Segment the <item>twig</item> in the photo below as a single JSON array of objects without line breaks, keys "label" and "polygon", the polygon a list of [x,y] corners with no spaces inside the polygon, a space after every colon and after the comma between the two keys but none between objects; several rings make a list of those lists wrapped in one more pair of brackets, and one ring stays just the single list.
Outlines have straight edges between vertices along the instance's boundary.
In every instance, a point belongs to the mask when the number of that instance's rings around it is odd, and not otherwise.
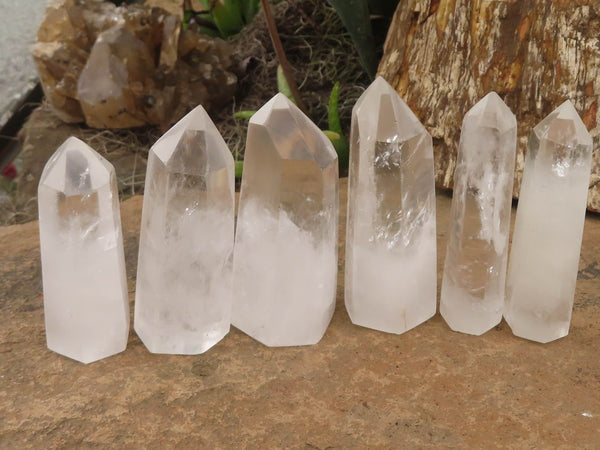
[{"label": "twig", "polygon": [[297,105],[304,113],[308,114],[308,110],[302,99],[293,75],[293,70],[287,58],[281,41],[278,33],[270,5],[268,0],[261,0],[269,32],[276,54],[288,83],[293,97]]}]

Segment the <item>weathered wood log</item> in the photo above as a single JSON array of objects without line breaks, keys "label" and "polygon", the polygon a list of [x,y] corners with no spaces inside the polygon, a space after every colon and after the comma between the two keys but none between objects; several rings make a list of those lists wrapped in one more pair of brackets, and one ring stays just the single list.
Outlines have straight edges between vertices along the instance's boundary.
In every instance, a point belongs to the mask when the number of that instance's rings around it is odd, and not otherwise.
[{"label": "weathered wood log", "polygon": [[434,138],[436,178],[438,186],[451,188],[462,119],[467,110],[489,91],[497,91],[517,116],[519,135],[514,190],[515,197],[519,191],[528,136],[534,126],[566,99],[570,99],[578,110],[594,139],[594,157],[588,202],[589,210],[600,211],[600,116],[597,112],[600,89],[600,2],[596,0],[559,1],[537,0],[404,0],[399,3],[389,30],[379,71],[396,89],[421,119]]}]

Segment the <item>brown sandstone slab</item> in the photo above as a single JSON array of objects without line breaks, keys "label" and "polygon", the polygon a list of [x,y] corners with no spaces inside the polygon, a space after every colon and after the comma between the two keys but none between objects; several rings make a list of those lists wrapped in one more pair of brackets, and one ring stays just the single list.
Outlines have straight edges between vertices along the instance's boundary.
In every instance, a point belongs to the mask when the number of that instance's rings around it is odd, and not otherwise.
[{"label": "brown sandstone slab", "polygon": [[[48,351],[45,346],[37,222],[1,228],[0,300],[0,447],[36,448],[108,446],[130,448],[270,448],[274,447],[337,448],[442,446],[477,447],[589,447],[596,446],[600,427],[600,267],[597,256],[600,252],[600,217],[587,217],[571,335],[546,346],[515,338],[505,322],[479,338],[451,332],[439,315],[404,335],[390,335],[351,325],[343,305],[343,245],[341,251],[337,310],[324,339],[316,346],[296,348],[266,348],[235,329],[221,342],[204,355],[188,357],[149,354],[132,330],[126,352],[87,366]],[[135,197],[122,204],[125,248],[132,302],[142,197]],[[443,261],[449,216],[450,197],[438,195],[439,264]],[[345,211],[345,181],[341,188],[342,218]]]}]

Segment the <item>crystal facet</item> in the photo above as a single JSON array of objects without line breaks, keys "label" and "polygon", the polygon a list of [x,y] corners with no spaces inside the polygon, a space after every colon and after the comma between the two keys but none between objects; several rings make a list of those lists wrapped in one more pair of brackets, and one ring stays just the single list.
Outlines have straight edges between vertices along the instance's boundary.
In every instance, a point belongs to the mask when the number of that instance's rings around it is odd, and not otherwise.
[{"label": "crystal facet", "polygon": [[498,95],[492,92],[479,101],[464,117],[455,173],[450,227],[440,300],[440,312],[452,330],[479,336],[501,322],[503,308],[513,183],[517,133],[516,118]]},{"label": "crystal facet", "polygon": [[44,295],[44,307],[47,343],[49,349],[79,361],[87,363],[121,352],[126,348],[129,328],[129,308],[120,215],[115,173],[113,166],[83,142],[72,137],[62,144],[45,166],[38,189],[40,238]]},{"label": "crystal facet", "polygon": [[515,224],[508,274],[507,290],[504,315],[514,334],[520,337],[545,343],[568,335],[574,298],[584,223],[592,154],[592,138],[570,101],[566,101],[535,127],[530,136]]},{"label": "crystal facet", "polygon": [[197,354],[208,350],[229,332],[232,295],[232,275],[231,262],[234,234],[234,162],[230,151],[205,110],[199,105],[165,134],[150,150],[143,207],[137,282],[134,325],[136,332],[149,350],[154,353]]},{"label": "crystal facet", "polygon": [[436,313],[436,226],[432,139],[417,118],[389,84],[381,77],[375,80],[358,101],[353,110],[347,230],[345,296],[346,308],[354,324],[392,333],[402,333],[420,324]]},{"label": "crystal facet", "polygon": [[337,156],[329,140],[303,113],[282,94],[278,94],[259,110],[252,118],[249,125],[237,227],[234,260],[234,286],[233,325],[265,345],[274,346],[308,345],[318,342],[326,331],[334,310],[337,272],[338,168]]}]

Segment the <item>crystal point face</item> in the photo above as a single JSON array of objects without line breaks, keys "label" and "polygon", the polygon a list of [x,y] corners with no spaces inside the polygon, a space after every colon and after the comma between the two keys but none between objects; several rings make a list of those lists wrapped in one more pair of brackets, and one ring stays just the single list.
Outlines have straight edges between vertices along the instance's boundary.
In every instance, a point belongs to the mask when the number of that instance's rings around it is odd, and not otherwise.
[{"label": "crystal point face", "polygon": [[198,106],[167,132],[150,150],[143,207],[138,267],[134,324],[135,330],[148,349],[153,353],[196,354],[206,351],[224,337],[229,331],[232,296],[232,273],[231,262],[234,234],[234,162],[230,151],[204,109]]},{"label": "crystal point face", "polygon": [[451,213],[452,225],[449,233],[440,302],[440,312],[452,330],[477,335],[484,333],[499,323],[502,317],[508,248],[513,178],[516,148],[517,130],[516,118],[498,95],[492,92],[479,101],[465,116],[462,127],[454,181],[454,189]]},{"label": "crystal point face", "polygon": [[115,172],[111,164],[77,138],[69,138],[55,153],[45,166],[38,190],[40,238],[44,295],[44,309],[48,349],[87,364],[122,351],[126,348],[129,327],[129,308],[121,226]]},{"label": "crystal point face", "polygon": [[345,301],[352,323],[382,331],[400,334],[420,324],[436,313],[436,226],[432,139],[417,118],[389,84],[380,76],[363,94],[353,109],[346,251]]},{"label": "crystal point face", "polygon": [[259,110],[252,118],[249,125],[237,226],[234,260],[234,302],[232,316],[232,324],[263,344],[270,346],[310,345],[318,342],[326,331],[334,310],[337,272],[338,168],[337,156],[329,140],[303,113],[282,94],[278,94]]},{"label": "crystal point face", "polygon": [[584,223],[592,154],[592,139],[570,101],[566,101],[535,127],[530,136],[516,217],[509,267],[504,316],[515,335],[542,343],[563,337],[568,334],[572,312]]}]

